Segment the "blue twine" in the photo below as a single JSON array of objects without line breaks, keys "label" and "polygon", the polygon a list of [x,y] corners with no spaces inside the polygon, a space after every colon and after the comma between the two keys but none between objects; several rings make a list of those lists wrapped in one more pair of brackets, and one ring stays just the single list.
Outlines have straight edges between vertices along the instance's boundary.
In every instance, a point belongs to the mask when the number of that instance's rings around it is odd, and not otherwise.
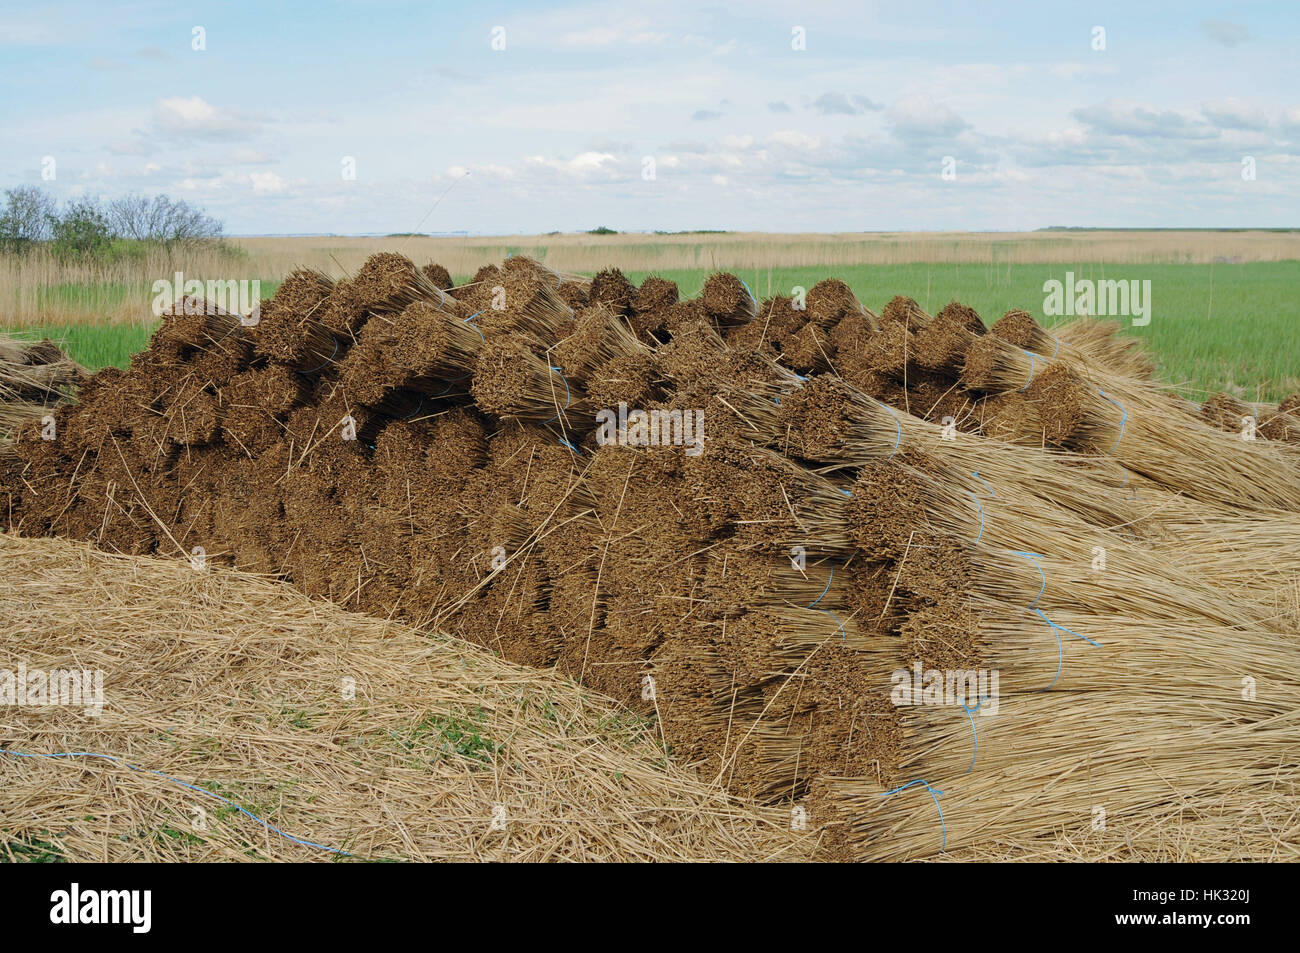
[{"label": "blue twine", "polygon": [[946,850],[946,825],[943,818],[941,807],[938,800],[938,796],[943,796],[944,792],[938,790],[922,779],[916,779],[892,790],[881,794],[882,797],[888,797],[915,785],[920,784],[924,786],[934,802],[938,813],[943,835],[941,850]]},{"label": "blue twine", "polygon": [[978,544],[982,538],[985,522],[985,518],[983,508],[974,494],[969,491],[965,491],[969,494],[979,510],[980,518],[980,524],[978,533],[974,543]]},{"label": "blue twine", "polygon": [[836,622],[839,628],[842,640],[847,641],[847,634],[842,623],[834,612],[828,609],[824,610],[819,610],[831,615]]},{"label": "blue twine", "polygon": [[470,379],[473,374],[469,374],[461,377],[462,378],[451,379],[447,381],[447,387],[441,392],[429,396],[434,398],[443,396],[450,392],[454,384]]},{"label": "blue twine", "polygon": [[1096,647],[1102,647],[1101,643],[1095,641],[1055,622],[1049,619],[1041,610],[1035,608],[1031,609],[1053,628],[1066,632]]},{"label": "blue twine", "polygon": [[571,405],[571,392],[566,380],[562,372],[562,368],[558,366],[549,366],[551,371],[558,374],[564,384],[566,392],[566,404],[556,415],[543,422],[543,426],[553,421],[559,420],[561,416]]},{"label": "blue twine", "polygon": [[965,774],[969,774],[973,769],[975,765],[978,752],[978,736],[976,726],[972,715],[978,711],[988,699],[987,697],[981,697],[974,708],[968,707],[963,700],[962,705],[963,710],[967,713],[972,726],[974,748],[971,763]]},{"label": "blue twine", "polygon": [[[477,316],[482,313],[482,310],[476,312],[469,317],[464,319],[464,323],[471,323]],[[485,343],[485,338],[481,330],[476,326],[478,325],[471,324],[471,327],[475,329],[480,335],[481,340]]]},{"label": "blue twine", "polygon": [[758,307],[758,302],[746,282],[742,279],[738,278],[740,281],[751,301],[751,314],[753,317],[757,317]]},{"label": "blue twine", "polygon": [[1056,346],[1055,347],[1053,353],[1047,360],[1050,361],[1054,359],[1057,355],[1060,349],[1061,343],[1058,337],[1054,335],[1050,335],[1052,336]]},{"label": "blue twine", "polygon": [[992,486],[979,475],[978,471],[972,471],[972,475],[982,483],[988,490],[991,496],[996,498],[996,494]]},{"label": "blue twine", "polygon": [[334,361],[334,359],[337,355],[339,346],[339,342],[337,338],[333,338],[333,352],[330,357],[317,367],[300,373],[309,374],[316,373]]},{"label": "blue twine", "polygon": [[27,753],[0,748],[0,753],[25,758],[42,758],[53,759],[79,757],[98,758],[122,765],[133,771],[156,775],[192,791],[203,794],[224,803],[237,810],[276,834],[294,843],[350,857],[356,856],[340,849],[300,839],[286,833],[234,802],[213,792],[180,780],[157,770],[138,767],[115,756],[91,752]]},{"label": "blue twine", "polygon": [[1099,648],[1100,644],[1094,641],[1052,621],[1040,609],[1032,608],[1032,610],[1050,626],[1058,643],[1058,670],[1052,682],[1041,691],[1050,690],[1057,682],[1062,671],[1063,661],[1063,647],[1058,630],[1067,632]]},{"label": "blue twine", "polygon": [[829,590],[833,581],[833,566],[830,571],[830,577],[822,594],[807,607],[811,609],[816,606],[816,604],[822,600]]},{"label": "blue twine", "polygon": [[898,450],[901,443],[901,424],[897,415],[888,405],[881,403],[881,406],[885,407],[891,414],[894,418],[896,426],[896,444],[887,460],[891,460]]},{"label": "blue twine", "polygon": [[1029,378],[1024,386],[1020,389],[1019,393],[1025,391],[1031,383],[1035,373],[1035,355],[1028,350],[1022,349],[1027,356],[1029,356],[1031,364],[1031,370]]},{"label": "blue twine", "polygon": [[580,456],[582,455],[580,450],[574,445],[564,438],[560,436],[559,442],[570,449],[574,453]]},{"label": "blue twine", "polygon": [[1036,605],[1045,590],[1046,580],[1045,573],[1041,565],[1037,560],[1045,557],[1041,554],[1032,553],[1024,551],[1010,551],[1016,555],[1020,555],[1030,559],[1039,571],[1042,578],[1042,583],[1040,591],[1027,608],[1033,609]]},{"label": "blue twine", "polygon": [[1122,413],[1122,418],[1119,426],[1120,432],[1114,445],[1107,453],[1108,456],[1113,453],[1118,447],[1122,440],[1127,419],[1127,412],[1121,403],[1108,397],[1099,387],[1098,389],[1099,393],[1102,397],[1121,409]]}]

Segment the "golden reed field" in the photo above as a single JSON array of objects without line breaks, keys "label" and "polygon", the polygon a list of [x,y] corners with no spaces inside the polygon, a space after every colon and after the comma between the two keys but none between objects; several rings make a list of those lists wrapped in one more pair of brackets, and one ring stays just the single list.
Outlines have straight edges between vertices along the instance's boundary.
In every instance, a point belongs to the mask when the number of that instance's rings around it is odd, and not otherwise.
[{"label": "golden reed field", "polygon": [[169,255],[157,252],[108,263],[64,264],[44,254],[0,258],[0,327],[86,323],[91,315],[105,323],[139,322],[147,313],[152,283],[179,270],[188,278],[280,280],[296,266],[313,267],[336,277],[354,272],[371,253],[395,250],[419,262],[436,261],[461,278],[510,254],[527,254],[559,270],[590,274],[611,266],[630,272],[733,271],[815,268],[831,271],[853,266],[954,263],[994,267],[1053,263],[1194,264],[1288,261],[1300,259],[1300,233],[1259,230],[1225,231],[1060,231],[1017,233],[965,233],[959,232],[796,234],[727,232],[722,233],[502,236],[253,237],[228,239],[233,254],[207,249]]}]

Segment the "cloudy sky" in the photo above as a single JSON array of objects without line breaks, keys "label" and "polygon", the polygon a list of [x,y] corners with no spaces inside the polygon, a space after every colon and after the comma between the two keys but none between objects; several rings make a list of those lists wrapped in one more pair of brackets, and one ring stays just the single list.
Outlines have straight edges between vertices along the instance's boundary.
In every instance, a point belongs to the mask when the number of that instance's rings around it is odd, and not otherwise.
[{"label": "cloudy sky", "polygon": [[627,230],[723,228],[772,231],[1005,230],[1051,226],[1300,226],[1300,5],[1292,3],[1017,3],[705,2],[601,0],[589,3],[430,2],[12,3],[0,7],[0,188],[42,184],[61,197],[163,192],[202,205],[234,234],[441,232],[508,234],[610,227]]}]

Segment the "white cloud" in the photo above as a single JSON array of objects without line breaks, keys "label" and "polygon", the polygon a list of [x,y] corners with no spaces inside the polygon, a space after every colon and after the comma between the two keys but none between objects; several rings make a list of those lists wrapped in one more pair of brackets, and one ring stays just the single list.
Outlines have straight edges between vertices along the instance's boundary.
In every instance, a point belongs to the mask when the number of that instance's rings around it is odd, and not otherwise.
[{"label": "white cloud", "polygon": [[157,100],[154,104],[153,114],[154,127],[160,135],[176,137],[192,137],[208,139],[231,139],[246,138],[258,132],[258,125],[235,109],[215,107],[199,96],[185,97],[176,96]]},{"label": "white cloud", "polygon": [[279,193],[285,190],[286,184],[283,178],[274,172],[255,172],[249,174],[248,178],[252,186],[253,192],[258,194]]},{"label": "white cloud", "polygon": [[528,157],[525,162],[531,166],[551,169],[577,177],[588,177],[605,171],[611,163],[616,162],[616,157],[610,153],[590,151],[579,154],[567,160],[536,155]]},{"label": "white cloud", "polygon": [[1174,110],[1163,110],[1142,105],[1108,100],[1103,103],[1074,110],[1073,116],[1099,132],[1112,135],[1149,138],[1186,139],[1203,139],[1216,137],[1217,132],[1204,123],[1198,122]]},{"label": "white cloud", "polygon": [[969,124],[943,103],[938,102],[925,95],[909,95],[899,99],[890,107],[887,114],[898,137],[906,139],[925,139],[950,138],[969,128]]},{"label": "white cloud", "polygon": [[1263,111],[1237,98],[1226,98],[1203,103],[1200,111],[1209,121],[1222,128],[1232,129],[1259,130],[1267,128],[1270,120]]},{"label": "white cloud", "polygon": [[600,25],[562,35],[558,43],[563,47],[576,48],[596,48],[623,44],[635,46],[653,46],[662,44],[670,37],[670,33],[648,29],[652,23],[647,19],[641,19],[618,25]]},{"label": "white cloud", "polygon": [[768,138],[768,142],[777,145],[803,150],[816,150],[820,145],[820,139],[795,130],[781,130],[771,134]]}]

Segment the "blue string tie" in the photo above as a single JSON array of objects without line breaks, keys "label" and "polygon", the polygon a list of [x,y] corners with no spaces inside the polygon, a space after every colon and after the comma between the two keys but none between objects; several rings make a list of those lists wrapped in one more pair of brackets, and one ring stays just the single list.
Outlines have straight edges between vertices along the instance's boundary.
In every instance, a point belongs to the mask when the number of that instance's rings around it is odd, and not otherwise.
[{"label": "blue string tie", "polygon": [[1121,409],[1122,413],[1122,417],[1119,426],[1120,433],[1113,447],[1107,452],[1107,456],[1111,455],[1118,447],[1122,440],[1127,419],[1127,411],[1121,403],[1109,397],[1098,387],[1098,392],[1102,397]]},{"label": "blue string tie", "polygon": [[1022,556],[1029,559],[1039,571],[1042,578],[1042,583],[1039,592],[1031,602],[1027,608],[1033,609],[1037,604],[1042,595],[1045,590],[1046,578],[1044,570],[1038,560],[1044,558],[1042,554],[1032,553],[1024,551],[1011,551],[1013,554]]},{"label": "blue string tie", "polygon": [[306,371],[300,373],[309,374],[316,373],[332,363],[337,356],[339,347],[339,342],[337,338],[333,338],[333,351],[330,357],[317,367]]},{"label": "blue string tie", "polygon": [[180,780],[157,770],[138,767],[115,756],[91,752],[27,753],[4,749],[0,749],[0,753],[17,757],[34,759],[91,758],[106,760],[126,767],[133,771],[156,775],[189,790],[199,793],[224,803],[250,818],[267,829],[293,843],[350,857],[356,856],[341,849],[297,838],[288,834],[249,811],[240,805],[218,794],[195,785]]},{"label": "blue string tie", "polygon": [[929,783],[922,779],[916,779],[880,795],[884,797],[888,797],[918,784],[923,785],[934,801],[939,818],[943,835],[941,851],[946,850],[946,825],[943,818],[941,807],[937,799],[945,793],[932,787]]}]

